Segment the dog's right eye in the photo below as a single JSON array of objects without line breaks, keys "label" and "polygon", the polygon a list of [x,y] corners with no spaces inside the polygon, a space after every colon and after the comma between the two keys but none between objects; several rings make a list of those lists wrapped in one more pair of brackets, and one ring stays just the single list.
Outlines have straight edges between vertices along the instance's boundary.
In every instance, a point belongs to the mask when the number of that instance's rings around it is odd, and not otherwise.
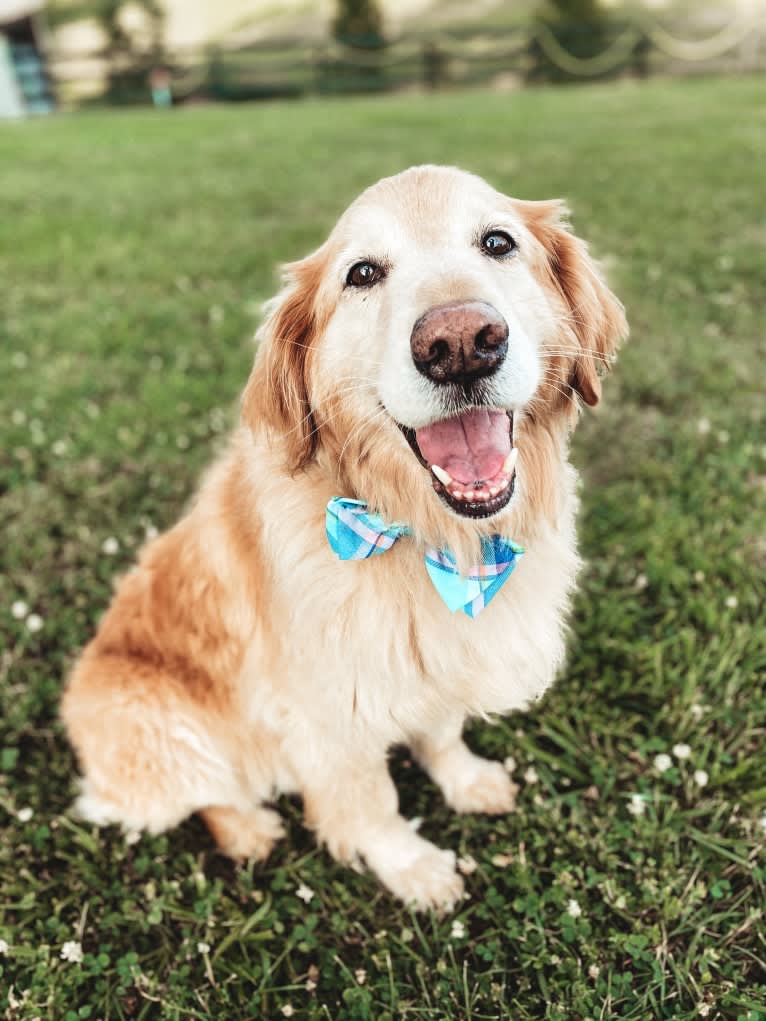
[{"label": "dog's right eye", "polygon": [[368,287],[378,282],[385,275],[383,267],[367,261],[362,261],[352,266],[347,275],[346,282],[346,286],[359,287]]}]

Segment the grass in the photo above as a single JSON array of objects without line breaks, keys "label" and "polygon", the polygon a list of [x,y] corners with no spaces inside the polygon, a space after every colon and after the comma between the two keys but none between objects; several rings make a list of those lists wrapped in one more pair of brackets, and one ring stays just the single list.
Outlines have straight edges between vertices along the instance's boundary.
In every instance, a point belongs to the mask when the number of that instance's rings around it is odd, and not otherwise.
[{"label": "grass", "polygon": [[[0,512],[0,1008],[8,1019],[190,1019],[207,1018],[426,1019],[765,1019],[766,661],[764,609],[766,440],[763,391],[766,230],[762,202],[766,131],[762,80],[742,78],[480,94],[71,116],[1,127],[0,270],[3,299],[0,354]],[[530,712],[469,732],[473,746],[495,757],[513,756],[522,790],[518,812],[501,820],[451,816],[422,774],[400,753],[392,762],[406,815],[423,815],[426,835],[476,860],[467,900],[453,920],[414,915],[391,900],[370,877],[337,866],[311,842],[296,804],[284,802],[290,835],[265,866],[235,868],[215,854],[200,822],[133,844],[68,817],[76,768],[56,716],[62,678],[108,601],[112,577],[130,563],[148,528],[173,522],[234,415],[251,357],[258,302],[274,290],[274,264],[317,245],[345,203],[368,181],[419,161],[458,162],[520,197],[568,196],[578,228],[608,263],[613,284],[628,306],[633,332],[599,409],[582,419],[573,453],[583,475],[581,537],[588,564],[577,603],[568,665],[554,690]],[[62,946],[81,943],[82,962],[61,959]],[[20,600],[41,619],[17,619],[11,608]],[[309,904],[295,896],[301,882],[314,892]],[[659,772],[656,755],[671,754],[672,768]],[[691,748],[687,760],[671,752],[679,742]]]}]

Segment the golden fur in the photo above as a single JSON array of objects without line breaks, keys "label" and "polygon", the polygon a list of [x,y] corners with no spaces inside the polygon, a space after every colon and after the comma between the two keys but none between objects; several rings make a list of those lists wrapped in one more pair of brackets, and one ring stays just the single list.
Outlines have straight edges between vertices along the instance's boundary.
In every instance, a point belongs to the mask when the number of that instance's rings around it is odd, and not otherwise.
[{"label": "golden fur", "polygon": [[[602,280],[584,245],[567,230],[561,203],[507,200],[478,179],[453,169],[424,167],[379,182],[352,205],[319,251],[287,268],[285,288],[271,304],[242,404],[242,422],[222,459],[209,471],[187,516],[144,548],[135,567],[119,581],[112,604],[71,674],[61,710],[84,775],[79,809],[88,819],[158,832],[200,811],[222,850],[235,857],[266,856],[281,831],[278,815],[264,804],[284,790],[302,794],[308,822],[334,855],[345,861],[363,860],[395,894],[420,907],[448,908],[462,892],[453,857],[418,836],[398,814],[396,793],[385,765],[389,746],[406,742],[457,811],[503,812],[512,809],[514,789],[501,765],[473,756],[459,737],[466,717],[511,711],[541,694],[563,661],[565,614],[578,567],[574,533],[575,475],[567,459],[568,439],[578,413],[576,394],[592,406],[600,396],[599,370],[607,365],[627,327],[621,307]],[[397,427],[379,409],[374,374],[389,366],[398,315],[408,324],[433,303],[475,295],[487,284],[517,309],[542,370],[533,396],[515,415],[518,489],[507,508],[488,520],[465,520],[445,507]],[[512,578],[477,620],[450,614],[430,585],[421,557],[425,544],[451,548],[462,566],[476,561],[479,537],[500,531],[527,548]],[[337,494],[363,498],[387,520],[407,521],[415,533],[383,556],[341,564],[324,536],[325,503]],[[392,275],[377,296],[346,295],[338,272],[342,253],[373,243],[386,230],[388,250],[413,259],[405,276]],[[454,243],[472,214],[485,207],[507,217],[521,240],[517,266],[504,269]]]}]

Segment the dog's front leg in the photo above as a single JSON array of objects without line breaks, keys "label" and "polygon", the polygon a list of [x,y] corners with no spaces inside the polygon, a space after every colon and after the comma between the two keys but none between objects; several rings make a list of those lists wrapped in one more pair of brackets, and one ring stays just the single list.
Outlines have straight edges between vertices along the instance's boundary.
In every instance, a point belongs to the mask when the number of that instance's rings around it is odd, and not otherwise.
[{"label": "dog's front leg", "polygon": [[463,882],[455,870],[454,852],[440,849],[418,835],[398,811],[398,797],[384,758],[374,760],[361,748],[352,756],[347,748],[342,761],[334,761],[332,768],[315,766],[303,779],[303,792],[307,820],[336,859],[349,863],[363,859],[384,884],[400,899],[421,909],[450,910],[462,895]]},{"label": "dog's front leg", "polygon": [[442,722],[442,726],[430,728],[429,732],[415,735],[410,742],[414,756],[440,788],[447,803],[458,813],[502,814],[514,810],[517,787],[512,782],[502,764],[478,756],[471,752],[461,737],[463,719],[456,716]]}]

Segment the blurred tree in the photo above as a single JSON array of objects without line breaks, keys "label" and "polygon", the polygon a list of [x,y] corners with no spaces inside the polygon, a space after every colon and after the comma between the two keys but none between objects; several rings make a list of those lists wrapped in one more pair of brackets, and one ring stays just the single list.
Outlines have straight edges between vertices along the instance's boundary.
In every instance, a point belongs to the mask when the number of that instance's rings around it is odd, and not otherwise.
[{"label": "blurred tree", "polygon": [[593,23],[603,16],[603,10],[598,0],[550,0],[547,6],[554,8],[559,12],[562,17],[572,22]]},{"label": "blurred tree", "polygon": [[[104,54],[108,63],[108,78],[107,95],[110,100],[126,102],[147,99],[148,93],[147,79],[151,70],[165,64],[163,37],[164,13],[160,0],[50,0],[46,11],[48,23],[53,27],[88,19],[96,22],[102,30],[105,40]],[[128,7],[140,10],[146,30],[141,42],[125,27],[124,16]]]},{"label": "blurred tree", "polygon": [[337,40],[349,45],[367,48],[378,48],[384,45],[383,20],[377,0],[338,0],[337,13],[332,25],[333,34]]},{"label": "blurred tree", "polygon": [[[562,65],[563,61],[557,59],[556,52],[558,47],[577,60],[586,61],[604,53],[624,26],[618,25],[599,0],[544,0],[534,18],[533,33],[529,48],[530,61],[527,78],[538,80],[571,81],[582,77]],[[619,66],[610,68],[603,74],[613,74],[623,68]]]},{"label": "blurred tree", "polygon": [[[320,92],[328,94],[350,92],[372,92],[384,90],[387,86],[386,70],[380,61],[355,56],[351,51],[340,56],[334,55],[319,62],[317,81]],[[381,51],[387,45],[383,32],[383,19],[377,0],[337,0],[337,12],[332,24],[332,33],[337,41],[351,48]]]}]

